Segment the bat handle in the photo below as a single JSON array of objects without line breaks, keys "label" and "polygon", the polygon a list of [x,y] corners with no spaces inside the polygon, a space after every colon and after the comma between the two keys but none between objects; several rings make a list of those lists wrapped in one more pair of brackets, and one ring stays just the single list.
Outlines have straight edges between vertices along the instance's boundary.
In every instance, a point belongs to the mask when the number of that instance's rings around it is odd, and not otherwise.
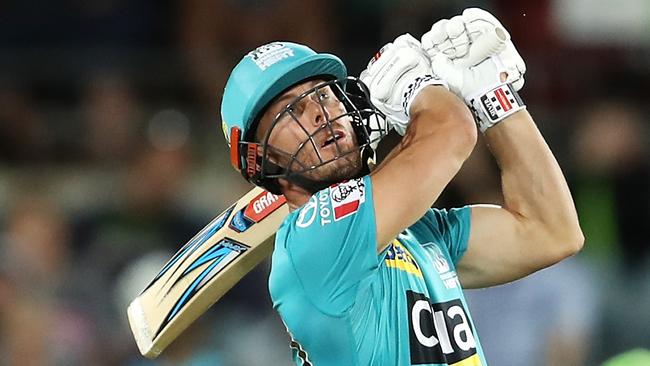
[{"label": "bat handle", "polygon": [[469,49],[468,54],[462,62],[462,66],[469,67],[474,66],[493,55],[497,54],[503,50],[510,39],[510,35],[503,27],[497,27],[492,30],[478,36]]}]

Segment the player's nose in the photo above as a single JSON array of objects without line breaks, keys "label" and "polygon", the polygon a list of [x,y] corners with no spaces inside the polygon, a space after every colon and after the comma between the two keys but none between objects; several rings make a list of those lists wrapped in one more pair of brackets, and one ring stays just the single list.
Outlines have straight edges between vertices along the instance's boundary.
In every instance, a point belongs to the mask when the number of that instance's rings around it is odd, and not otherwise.
[{"label": "player's nose", "polygon": [[305,108],[305,112],[304,116],[308,124],[309,122],[309,129],[313,133],[324,126],[327,121],[326,115],[323,107],[319,102],[315,101],[310,98],[305,98],[307,99]]}]

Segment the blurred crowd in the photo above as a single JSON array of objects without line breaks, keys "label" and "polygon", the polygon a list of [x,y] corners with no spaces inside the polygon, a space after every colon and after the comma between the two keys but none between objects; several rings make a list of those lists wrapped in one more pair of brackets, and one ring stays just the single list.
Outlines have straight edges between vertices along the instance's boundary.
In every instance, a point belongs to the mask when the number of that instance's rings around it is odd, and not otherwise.
[{"label": "blurred crowd", "polygon": [[[266,286],[267,261],[246,277],[155,362],[140,357],[126,322],[126,306],[171,255],[214,217],[251,187],[229,166],[219,118],[220,95],[230,70],[247,51],[271,40],[290,40],[339,55],[347,63],[351,75],[357,75],[380,46],[407,31],[418,37],[436,20],[454,15],[470,5],[493,11],[508,28],[529,69],[522,95],[568,178],[586,237],[585,249],[575,257],[512,284],[468,292],[470,307],[487,357],[492,365],[571,366],[598,365],[617,354],[650,346],[650,153],[649,148],[650,4],[631,0],[633,11],[606,0],[475,0],[337,0],[328,2],[296,0],[107,0],[50,2],[25,0],[0,3],[0,365],[290,365],[288,335],[272,309]],[[480,140],[474,153],[435,206],[450,207],[472,203],[500,203],[498,169]],[[386,152],[397,139],[393,135],[379,146]]]}]

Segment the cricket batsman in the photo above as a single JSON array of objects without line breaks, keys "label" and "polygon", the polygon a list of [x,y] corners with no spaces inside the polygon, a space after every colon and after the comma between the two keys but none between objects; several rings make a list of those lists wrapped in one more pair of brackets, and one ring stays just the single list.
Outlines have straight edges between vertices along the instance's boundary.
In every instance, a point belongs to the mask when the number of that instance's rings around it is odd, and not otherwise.
[{"label": "cricket batsman", "polygon": [[[358,78],[348,77],[344,63],[334,55],[314,52],[306,46],[287,42],[273,42],[249,52],[233,70],[225,88],[221,110],[224,132],[230,143],[232,163],[248,181],[285,196],[291,211],[277,233],[268,287],[274,304],[289,332],[296,365],[333,366],[379,365],[487,365],[462,289],[481,288],[513,281],[579,252],[584,240],[565,177],[517,92],[524,84],[525,65],[501,23],[488,12],[474,8],[450,19],[439,20],[419,41],[406,33],[383,47]],[[483,135],[501,171],[504,206],[472,205],[446,211],[430,208],[472,152],[479,130]],[[373,166],[374,148],[391,127],[404,138],[379,165]]]}]

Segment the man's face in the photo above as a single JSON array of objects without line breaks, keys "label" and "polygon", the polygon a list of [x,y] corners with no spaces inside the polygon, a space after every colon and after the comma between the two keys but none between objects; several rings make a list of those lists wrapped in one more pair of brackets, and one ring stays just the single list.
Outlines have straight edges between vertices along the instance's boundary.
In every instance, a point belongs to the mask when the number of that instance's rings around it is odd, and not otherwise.
[{"label": "man's face", "polygon": [[347,179],[358,173],[362,166],[355,134],[351,124],[351,116],[345,115],[346,109],[333,92],[330,86],[324,86],[315,90],[297,101],[297,97],[324,82],[323,80],[313,80],[298,84],[280,95],[266,110],[262,116],[257,131],[257,140],[262,142],[270,128],[271,132],[268,141],[269,160],[280,166],[286,167],[293,172],[307,171],[302,175],[316,181],[335,181]]}]

